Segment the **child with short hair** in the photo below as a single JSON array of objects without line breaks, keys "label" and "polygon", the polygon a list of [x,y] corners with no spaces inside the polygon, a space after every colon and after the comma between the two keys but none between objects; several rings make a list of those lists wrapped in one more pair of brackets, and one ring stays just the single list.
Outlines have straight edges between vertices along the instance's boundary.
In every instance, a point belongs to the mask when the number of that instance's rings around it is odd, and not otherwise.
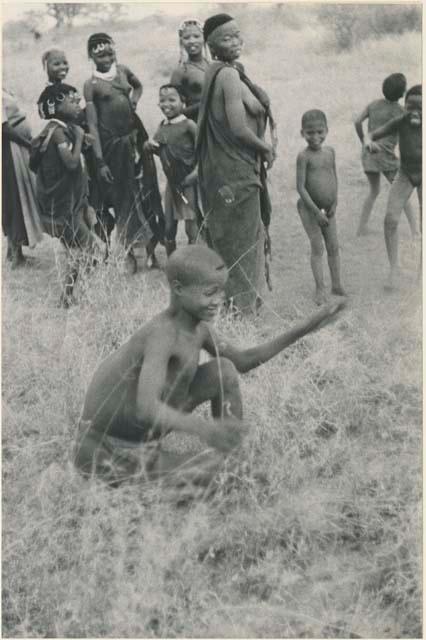
[{"label": "child with short hair", "polygon": [[43,53],[42,58],[42,65],[47,74],[49,84],[59,83],[63,83],[69,71],[69,64],[66,55],[64,51],[56,48],[53,48]]},{"label": "child with short hair", "polygon": [[90,144],[90,137],[76,124],[80,115],[77,90],[73,86],[58,82],[47,86],[38,99],[39,113],[48,123],[39,136],[33,139],[30,166],[37,174],[37,195],[41,210],[41,219],[45,232],[54,237],[58,237],[66,250],[68,261],[63,291],[60,300],[61,305],[68,308],[73,301],[73,290],[79,271],[79,264],[85,251],[92,249],[95,239],[86,222],[88,218],[88,193],[87,174],[82,156],[82,149],[85,141]]},{"label": "child with short hair", "polygon": [[422,228],[422,85],[418,84],[412,87],[407,91],[405,99],[405,111],[381,127],[371,132],[370,137],[366,142],[366,147],[372,149],[375,141],[392,134],[399,134],[400,168],[390,189],[384,225],[386,247],[390,264],[390,273],[385,288],[389,290],[394,289],[398,266],[398,226],[401,214],[415,188],[417,192],[420,208],[420,232]]},{"label": "child with short hair", "polygon": [[[178,249],[168,260],[166,272],[170,290],[170,305],[141,328],[122,346],[103,361],[95,372],[86,395],[74,453],[74,464],[85,477],[96,476],[115,486],[126,480],[168,478],[177,483],[183,480],[207,486],[224,461],[225,456],[238,447],[247,430],[243,421],[242,399],[237,374],[246,372],[266,362],[303,336],[329,323],[344,305],[343,301],[329,305],[288,331],[258,346],[242,350],[218,336],[210,324],[223,301],[228,272],[221,257],[203,245],[197,244]],[[161,449],[161,440],[171,431],[182,432],[198,436],[216,451],[205,451],[200,456],[178,454]],[[211,402],[213,422],[192,411],[204,402]],[[202,349],[212,357],[208,362],[198,364]]]},{"label": "child with short hair", "polygon": [[159,106],[166,118],[159,126],[152,140],[146,142],[146,148],[152,152],[159,155],[167,181],[165,196],[165,243],[168,256],[176,249],[177,224],[179,220],[185,220],[185,229],[189,244],[195,243],[198,237],[199,230],[198,221],[201,215],[198,201],[196,184],[197,180],[197,171],[195,159],[195,144],[197,129],[196,124],[183,114],[184,102],[178,87],[171,84],[165,84],[159,88]]},{"label": "child with short hair", "polygon": [[335,150],[331,147],[322,147],[328,132],[326,115],[321,110],[313,109],[303,114],[302,119],[301,135],[307,141],[307,147],[297,155],[297,190],[300,196],[297,204],[298,210],[302,223],[311,243],[311,266],[316,286],[315,301],[319,305],[323,304],[327,299],[323,273],[322,258],[325,244],[327,252],[332,286],[331,293],[342,297],[346,295],[341,283],[339,250],[335,215],[337,204],[337,177],[335,161]]},{"label": "child with short hair", "polygon": [[[399,167],[399,161],[395,154],[395,149],[397,142],[397,134],[393,133],[383,138],[368,149],[364,143],[363,121],[368,119],[368,133],[382,126],[392,119],[403,114],[403,109],[399,104],[399,99],[403,97],[406,91],[407,83],[405,76],[401,73],[393,73],[383,81],[382,89],[384,97],[369,103],[355,121],[355,128],[358,136],[363,146],[362,151],[362,164],[369,183],[370,191],[364,203],[357,232],[358,237],[368,233],[367,225],[376,199],[380,192],[380,173],[384,175],[388,182],[392,183]],[[412,236],[417,235],[417,228],[414,211],[408,201],[404,209],[409,223]]]}]

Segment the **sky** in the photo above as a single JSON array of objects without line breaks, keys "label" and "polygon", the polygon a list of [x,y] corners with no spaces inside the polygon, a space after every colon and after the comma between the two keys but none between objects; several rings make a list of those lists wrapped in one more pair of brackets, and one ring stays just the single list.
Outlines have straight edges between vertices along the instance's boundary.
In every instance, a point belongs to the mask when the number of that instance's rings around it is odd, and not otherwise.
[{"label": "sky", "polygon": [[[178,15],[182,13],[191,13],[191,6],[193,9],[193,3],[171,2],[161,2],[153,3],[149,2],[135,3],[127,3],[131,6],[132,16],[141,18],[154,13],[159,10],[167,10],[168,13],[174,13]],[[12,2],[6,2],[2,0],[1,4],[2,14],[2,21],[5,22],[11,20],[18,20],[23,17],[25,12],[31,10],[43,10],[45,3],[32,3],[16,1]]]}]

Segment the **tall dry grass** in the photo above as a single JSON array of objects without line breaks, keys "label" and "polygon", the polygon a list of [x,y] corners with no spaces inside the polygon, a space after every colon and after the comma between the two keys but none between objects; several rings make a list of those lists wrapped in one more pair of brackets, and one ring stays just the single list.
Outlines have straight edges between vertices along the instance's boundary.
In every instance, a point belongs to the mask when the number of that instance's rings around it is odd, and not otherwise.
[{"label": "tall dry grass", "polygon": [[[81,279],[78,305],[67,312],[57,308],[61,256],[55,241],[47,240],[33,254],[33,265],[19,272],[3,271],[3,636],[10,637],[350,637],[421,637],[421,527],[421,305],[406,221],[400,223],[404,289],[399,295],[385,296],[382,289],[386,263],[381,228],[385,199],[382,195],[372,219],[373,235],[360,241],[353,238],[365,188],[350,116],[379,94],[381,81],[389,71],[404,70],[412,84],[419,76],[419,40],[416,36],[373,43],[339,57],[329,54],[324,41],[307,28],[297,34],[272,25],[266,42],[255,30],[247,33],[245,64],[253,77],[270,91],[280,124],[281,154],[271,177],[273,203],[274,293],[265,297],[265,310],[256,321],[235,322],[221,317],[217,329],[242,346],[253,344],[287,327],[313,309],[308,244],[295,211],[294,160],[301,143],[298,136],[300,115],[308,107],[324,108],[329,117],[330,141],[337,149],[340,184],[338,219],[344,280],[350,295],[350,307],[335,324],[303,340],[269,363],[241,378],[246,418],[252,429],[244,448],[248,468],[229,489],[225,478],[215,498],[178,508],[154,486],[111,490],[98,483],[86,483],[73,472],[68,459],[85,390],[97,363],[168,303],[164,275],[143,271],[127,279],[111,264],[101,266]],[[141,111],[150,132],[158,121],[156,90],[176,56],[174,25],[164,19],[157,29],[146,30],[141,39],[137,24],[114,32],[122,59],[143,79],[146,88]],[[42,70],[33,64],[50,42],[6,44],[5,75],[30,109],[43,85]],[[61,36],[72,65],[70,79],[80,87],[88,71],[83,39],[91,29],[81,28]],[[167,447],[200,447],[199,443],[172,435]],[[266,475],[262,484],[255,481],[257,471]]]}]

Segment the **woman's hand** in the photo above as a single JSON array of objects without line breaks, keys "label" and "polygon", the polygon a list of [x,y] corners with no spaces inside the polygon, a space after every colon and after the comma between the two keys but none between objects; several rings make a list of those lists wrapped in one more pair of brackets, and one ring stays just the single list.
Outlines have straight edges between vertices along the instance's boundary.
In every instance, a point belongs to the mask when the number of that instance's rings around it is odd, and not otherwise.
[{"label": "woman's hand", "polygon": [[84,143],[85,148],[91,147],[93,144],[95,140],[94,136],[88,133],[85,133],[84,136],[83,145]]},{"label": "woman's hand", "polygon": [[104,163],[99,169],[99,175],[102,180],[109,184],[111,184],[114,182],[114,178],[108,166]]},{"label": "woman's hand", "polygon": [[195,170],[191,172],[191,173],[187,175],[181,183],[181,187],[183,188],[191,186],[197,183],[198,179],[198,175],[196,170]]}]

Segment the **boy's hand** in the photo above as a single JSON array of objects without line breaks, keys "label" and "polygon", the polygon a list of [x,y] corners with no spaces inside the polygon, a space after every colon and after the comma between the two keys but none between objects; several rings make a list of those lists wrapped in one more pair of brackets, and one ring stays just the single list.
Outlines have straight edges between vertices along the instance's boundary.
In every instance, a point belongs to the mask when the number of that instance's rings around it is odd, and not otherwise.
[{"label": "boy's hand", "polygon": [[329,223],[327,215],[324,210],[323,208],[316,213],[316,217],[319,225],[322,227],[328,226]]},{"label": "boy's hand", "polygon": [[267,169],[269,169],[272,167],[274,162],[276,158],[276,151],[273,146],[267,145],[269,146],[268,150],[264,152],[263,157],[263,158],[266,163]]},{"label": "boy's hand", "polygon": [[148,140],[143,144],[145,151],[151,152],[155,151],[159,148],[159,144],[156,142],[152,140]]},{"label": "boy's hand", "polygon": [[135,111],[136,111],[138,102],[139,101],[134,98],[131,98],[130,102],[131,102],[132,109]]},{"label": "boy's hand", "polygon": [[214,425],[209,425],[208,432],[206,436],[206,441],[208,445],[226,453],[239,446],[246,432],[246,429],[242,421],[232,417],[230,417],[219,421],[215,421]]},{"label": "boy's hand", "polygon": [[332,302],[322,307],[322,309],[316,314],[315,314],[320,321],[318,325],[315,328],[315,330],[321,329],[329,324],[334,321],[338,313],[346,307],[347,302],[345,298],[342,298],[336,302]]},{"label": "boy's hand", "polygon": [[371,138],[367,137],[366,137],[364,141],[364,147],[371,153],[375,153],[381,150],[378,144],[371,140]]},{"label": "boy's hand", "polygon": [[334,203],[333,204],[329,209],[326,215],[327,215],[327,218],[330,219],[335,215],[337,207],[337,203],[338,202]]},{"label": "boy's hand", "polygon": [[85,133],[84,135],[84,139],[83,144],[84,142],[85,147],[91,147],[93,144],[95,140],[94,136],[88,133]]}]

